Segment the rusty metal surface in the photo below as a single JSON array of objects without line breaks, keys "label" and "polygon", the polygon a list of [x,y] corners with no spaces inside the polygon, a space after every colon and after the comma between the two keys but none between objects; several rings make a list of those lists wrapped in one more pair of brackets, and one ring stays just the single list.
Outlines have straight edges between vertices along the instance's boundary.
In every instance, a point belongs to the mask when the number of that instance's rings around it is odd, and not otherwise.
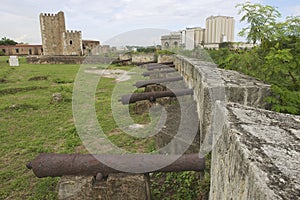
[{"label": "rusty metal surface", "polygon": [[173,62],[162,62],[158,64],[169,65],[173,65],[175,63]]},{"label": "rusty metal surface", "polygon": [[[108,166],[99,161],[104,161],[111,164],[110,166],[123,166],[126,172],[135,171],[138,173],[159,172],[168,172],[191,171],[203,171],[205,167],[205,158],[199,154],[175,155],[161,155],[139,154],[111,155],[71,154],[65,154],[43,153],[36,157],[36,158],[26,165],[28,169],[32,169],[35,175],[40,178],[45,177],[55,177],[67,175],[95,176],[100,173],[103,174],[118,173],[123,172]],[[148,169],[148,166],[163,166],[162,168],[152,171],[143,171],[143,169]],[[168,163],[168,161],[176,161],[167,166],[160,165],[163,163]]]},{"label": "rusty metal surface", "polygon": [[149,76],[155,74],[159,74],[172,73],[178,71],[174,68],[168,68],[164,70],[157,70],[153,71],[145,72],[143,74],[144,77]]},{"label": "rusty metal surface", "polygon": [[174,97],[188,95],[193,95],[193,90],[191,89],[181,89],[183,90],[169,91],[171,90],[165,91],[152,92],[136,93],[125,95],[123,95],[120,100],[124,105],[127,104],[134,103],[138,101],[147,100],[154,102],[157,98],[168,97]]},{"label": "rusty metal surface", "polygon": [[169,82],[173,82],[183,80],[183,77],[179,76],[175,77],[165,78],[158,79],[154,79],[143,81],[138,81],[133,85],[136,86],[137,88],[146,87],[148,85],[160,84],[162,83]]},{"label": "rusty metal surface", "polygon": [[158,64],[160,65],[149,66],[148,65],[147,70],[152,71],[150,70],[161,69],[173,68],[176,66],[174,65],[164,65]]}]

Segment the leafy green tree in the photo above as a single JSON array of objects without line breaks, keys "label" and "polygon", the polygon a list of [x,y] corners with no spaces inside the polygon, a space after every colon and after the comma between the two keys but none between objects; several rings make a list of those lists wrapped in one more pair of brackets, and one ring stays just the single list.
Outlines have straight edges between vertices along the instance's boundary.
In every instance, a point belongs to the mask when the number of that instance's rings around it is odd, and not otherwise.
[{"label": "leafy green tree", "polygon": [[237,4],[237,7],[241,10],[239,10],[238,14],[244,13],[240,21],[242,22],[245,21],[250,25],[247,27],[242,29],[239,34],[241,36],[246,36],[248,42],[253,42],[254,45],[258,42],[262,42],[262,43],[270,37],[273,33],[273,28],[276,24],[276,19],[281,16],[281,15],[278,10],[277,10],[273,7],[268,5],[264,6],[260,4],[253,4],[249,2],[247,2],[243,4]]},{"label": "leafy green tree", "polygon": [[18,43],[11,39],[5,37],[0,40],[0,45],[14,45],[18,44]]},{"label": "leafy green tree", "polygon": [[234,70],[253,76],[272,85],[271,90],[273,94],[266,99],[269,104],[271,110],[287,113],[296,114],[300,114],[300,28],[300,16],[287,17],[285,21],[279,23],[277,20],[281,15],[274,7],[257,4],[253,4],[247,2],[236,6],[240,8],[239,14],[243,13],[241,20],[248,23],[248,27],[244,28],[240,33],[241,36],[246,36],[247,40],[255,43],[260,42],[261,44],[249,50],[239,50],[233,51],[229,49],[222,49],[210,52],[212,57],[218,65],[222,68]]}]

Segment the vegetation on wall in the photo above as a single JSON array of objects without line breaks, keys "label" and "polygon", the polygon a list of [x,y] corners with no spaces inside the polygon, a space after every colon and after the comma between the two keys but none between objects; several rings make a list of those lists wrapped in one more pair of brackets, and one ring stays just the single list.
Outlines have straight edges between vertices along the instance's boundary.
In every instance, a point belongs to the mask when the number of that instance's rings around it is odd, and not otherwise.
[{"label": "vegetation on wall", "polygon": [[218,50],[210,50],[209,52],[216,64],[225,69],[236,70],[252,76],[272,85],[272,95],[266,99],[270,105],[270,109],[280,112],[295,114],[300,114],[300,40],[300,16],[289,17],[283,22],[278,22],[281,15],[276,8],[269,6],[264,6],[260,4],[252,4],[248,2],[244,4],[238,4],[239,12],[242,16],[241,21],[246,21],[249,25],[240,32],[240,36],[245,36],[249,42],[260,44],[251,49],[233,50],[230,48],[222,48]]}]

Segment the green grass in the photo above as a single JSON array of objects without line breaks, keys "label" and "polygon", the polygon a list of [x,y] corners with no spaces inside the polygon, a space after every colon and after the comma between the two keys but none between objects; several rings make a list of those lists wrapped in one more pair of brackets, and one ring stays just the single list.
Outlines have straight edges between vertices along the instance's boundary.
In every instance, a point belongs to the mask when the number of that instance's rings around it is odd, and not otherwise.
[{"label": "green grass", "polygon": [[[10,67],[5,61],[8,57],[0,57],[0,79],[6,80],[0,84],[0,146],[0,170],[0,199],[56,199],[57,195],[56,189],[57,179],[39,179],[35,177],[31,171],[26,169],[25,165],[36,156],[40,153],[45,152],[68,153],[74,152],[74,147],[80,145],[81,143],[76,133],[73,121],[71,106],[72,88],[72,84],[60,84],[55,81],[59,79],[71,82],[74,78],[79,67],[78,65],[34,65],[26,64],[24,58],[20,58],[20,67]],[[60,103],[56,104],[51,103],[52,93],[61,93],[64,97],[64,101]],[[37,81],[29,81],[29,79],[37,76],[47,76],[47,80]]]},{"label": "green grass", "polygon": [[[20,67],[11,67],[6,63],[7,57],[0,57],[0,179],[0,199],[29,199],[33,200],[48,199],[57,199],[57,184],[60,178],[46,178],[40,179],[34,176],[31,170],[26,169],[25,165],[40,153],[50,152],[59,153],[87,153],[77,133],[74,123],[72,112],[72,99],[73,83],[80,65],[41,65],[27,64],[24,57],[20,59]],[[116,84],[122,93],[126,95],[125,89],[141,78],[139,72],[132,75],[132,79],[118,84],[111,78],[102,78],[97,86],[95,106],[98,120],[103,130],[113,144],[130,152],[155,152],[155,144],[152,138],[139,139],[126,134],[122,130],[116,123],[112,114],[111,98]],[[201,182],[197,181],[200,176],[196,173],[185,172],[187,173],[153,174],[152,179],[153,199],[158,199],[171,197],[177,199],[187,195],[192,198],[198,194],[197,190]],[[137,115],[133,112],[134,106],[130,105],[130,115],[134,123],[145,124],[150,123],[149,114]],[[53,93],[61,93],[64,101],[57,103],[51,102]],[[115,103],[116,115],[122,114],[126,109],[121,103]],[[114,69],[132,70],[133,66],[109,66]],[[102,65],[92,66],[101,69],[106,67]],[[132,86],[132,92],[142,92],[139,90],[135,90]],[[44,77],[40,81],[39,77]],[[204,183],[204,188],[208,185]],[[127,119],[123,119],[125,123]]]},{"label": "green grass", "polygon": [[[25,58],[20,58],[20,67],[10,67],[6,61],[9,57],[0,57],[0,163],[0,199],[57,199],[57,183],[60,178],[46,178],[42,179],[36,178],[32,172],[24,167],[28,162],[36,157],[39,153],[46,152],[65,153],[84,152],[84,148],[80,148],[82,144],[77,134],[73,119],[72,110],[72,95],[73,83],[80,65],[43,65],[27,64]],[[111,114],[110,101],[112,90],[115,84],[114,79],[106,78],[102,78],[98,88],[97,97],[97,101],[102,103],[96,106],[97,114],[104,132],[109,135],[109,138],[119,146],[135,152],[140,151],[144,152],[153,150],[154,143],[148,139],[136,139],[123,133],[118,128],[114,122]],[[53,93],[61,93],[63,96],[63,101],[58,103],[51,103]],[[128,70],[132,68],[131,66],[123,66],[117,68]],[[43,80],[31,80],[41,76],[46,78]],[[135,116],[136,120],[147,122],[147,120],[138,120],[139,116]],[[99,70],[105,66],[98,66]],[[116,66],[111,66],[111,68],[116,68]]]}]

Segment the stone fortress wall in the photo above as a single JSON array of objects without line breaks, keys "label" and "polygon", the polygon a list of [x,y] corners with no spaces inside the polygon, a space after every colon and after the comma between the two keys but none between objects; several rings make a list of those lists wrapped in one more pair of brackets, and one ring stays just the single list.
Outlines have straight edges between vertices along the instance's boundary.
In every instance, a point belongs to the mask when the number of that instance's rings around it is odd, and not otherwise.
[{"label": "stone fortress wall", "polygon": [[81,31],[67,31],[66,29],[64,13],[61,11],[56,14],[48,14],[40,13],[40,22],[42,41],[44,53],[42,54],[52,56],[63,55],[75,55],[79,56],[82,55],[82,38]]},{"label": "stone fortress wall", "polygon": [[243,75],[237,72],[228,70],[218,69],[215,64],[181,56],[175,56],[175,66],[187,82],[188,86],[194,90],[194,98],[197,103],[198,114],[200,122],[200,148],[202,153],[212,152],[210,197],[210,200],[229,199],[235,200],[246,199],[254,199],[258,200],[273,199],[298,199],[300,192],[300,120],[300,116],[284,114],[263,110],[267,105],[264,100],[270,92],[270,86],[263,83],[251,77]]}]

